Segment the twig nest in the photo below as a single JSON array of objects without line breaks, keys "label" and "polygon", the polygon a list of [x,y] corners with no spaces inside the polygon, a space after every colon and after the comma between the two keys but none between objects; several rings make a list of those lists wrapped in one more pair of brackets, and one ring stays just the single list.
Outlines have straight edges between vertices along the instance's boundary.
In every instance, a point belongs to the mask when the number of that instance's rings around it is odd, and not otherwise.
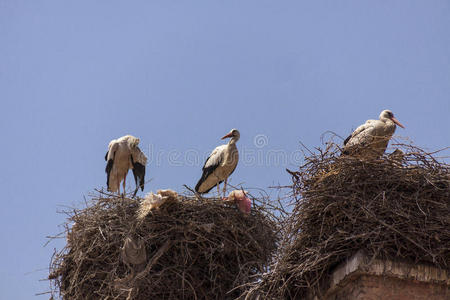
[{"label": "twig nest", "polygon": [[68,224],[76,222],[70,241],[65,248],[53,256],[50,271],[50,276],[54,298],[75,300],[82,299],[116,299],[120,300],[133,299],[236,299],[244,289],[243,284],[247,283],[265,271],[278,243],[278,230],[273,211],[256,197],[253,213],[244,218],[240,211],[226,204],[219,198],[198,200],[195,196],[181,196],[170,190],[162,190],[155,194],[151,193],[139,203],[133,199],[101,194],[90,203],[86,208],[70,210]]},{"label": "twig nest", "polygon": [[68,244],[72,244],[77,238],[76,236],[78,231],[80,230],[79,227],[75,221],[70,228],[70,225],[67,225],[67,232],[66,239]]}]

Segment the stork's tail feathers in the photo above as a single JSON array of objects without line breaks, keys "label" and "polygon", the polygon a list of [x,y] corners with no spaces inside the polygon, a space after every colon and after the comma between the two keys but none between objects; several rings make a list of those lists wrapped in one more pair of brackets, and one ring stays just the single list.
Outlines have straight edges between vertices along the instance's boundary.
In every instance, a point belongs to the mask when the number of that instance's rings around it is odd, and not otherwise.
[{"label": "stork's tail feathers", "polygon": [[[200,191],[200,188],[201,186],[207,178],[209,174],[208,175],[204,174],[203,174],[201,178],[198,182],[195,187],[195,191],[200,194],[205,194],[207,193],[214,188],[217,184],[216,185],[214,185],[207,190],[204,190]],[[218,184],[220,184],[222,182],[221,180]]]}]

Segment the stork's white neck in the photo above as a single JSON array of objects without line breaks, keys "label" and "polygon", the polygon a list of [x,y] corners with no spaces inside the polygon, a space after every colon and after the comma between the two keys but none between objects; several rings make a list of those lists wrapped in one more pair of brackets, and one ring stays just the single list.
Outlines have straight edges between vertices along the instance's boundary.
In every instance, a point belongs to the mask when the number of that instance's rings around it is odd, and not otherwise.
[{"label": "stork's white neck", "polygon": [[240,138],[233,137],[229,140],[228,145],[234,145],[239,139]]}]

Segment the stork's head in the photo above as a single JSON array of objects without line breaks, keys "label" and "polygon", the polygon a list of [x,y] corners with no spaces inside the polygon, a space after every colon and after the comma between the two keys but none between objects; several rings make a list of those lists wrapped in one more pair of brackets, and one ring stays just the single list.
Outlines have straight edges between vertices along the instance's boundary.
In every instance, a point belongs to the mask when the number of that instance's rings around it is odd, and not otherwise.
[{"label": "stork's head", "polygon": [[379,118],[381,121],[384,121],[388,119],[390,120],[402,128],[406,128],[394,117],[394,114],[389,110],[383,110],[380,115]]},{"label": "stork's head", "polygon": [[239,140],[240,136],[240,134],[238,130],[236,129],[232,129],[228,134],[222,137],[222,139],[229,138],[233,139],[235,141]]},{"label": "stork's head", "polygon": [[137,147],[140,141],[140,139],[135,137],[131,137],[129,143],[130,147]]}]

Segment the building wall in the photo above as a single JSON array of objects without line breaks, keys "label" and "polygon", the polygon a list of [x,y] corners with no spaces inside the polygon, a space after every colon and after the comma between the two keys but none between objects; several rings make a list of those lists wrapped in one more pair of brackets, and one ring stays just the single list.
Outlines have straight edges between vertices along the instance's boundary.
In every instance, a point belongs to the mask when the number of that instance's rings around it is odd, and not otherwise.
[{"label": "building wall", "polygon": [[321,284],[322,288],[319,295],[315,294],[308,295],[307,299],[320,300],[450,300],[450,271],[441,269],[431,265],[416,264],[399,261],[372,259],[368,257],[362,252],[358,252],[340,265],[333,271],[328,281]]},{"label": "building wall", "polygon": [[450,300],[450,287],[446,285],[442,284],[427,283],[415,281],[407,279],[399,279],[386,276],[366,275],[362,275],[348,281],[344,285],[337,288],[333,294],[327,296],[325,300],[412,300]]}]

